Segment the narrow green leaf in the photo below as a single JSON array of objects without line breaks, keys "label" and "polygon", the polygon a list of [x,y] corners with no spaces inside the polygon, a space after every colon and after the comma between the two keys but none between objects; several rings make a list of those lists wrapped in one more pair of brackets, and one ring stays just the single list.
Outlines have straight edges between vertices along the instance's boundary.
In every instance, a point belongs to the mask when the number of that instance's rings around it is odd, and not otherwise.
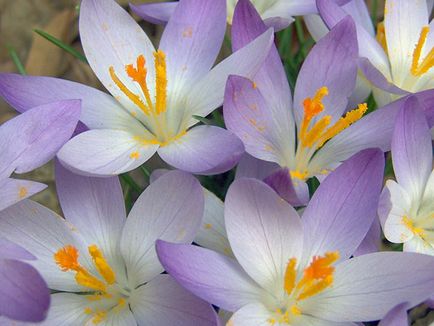
[{"label": "narrow green leaf", "polygon": [[201,122],[206,125],[212,125],[212,121],[209,119],[196,115],[192,115],[193,118]]},{"label": "narrow green leaf", "polygon": [[85,63],[88,63],[86,57],[82,54],[72,47],[64,43],[60,40],[53,36],[41,30],[35,28],[34,32],[46,39],[55,45],[69,53],[81,61]]},{"label": "narrow green leaf", "polygon": [[121,175],[120,176],[120,177],[125,183],[129,185],[132,189],[140,194],[142,191],[141,187],[140,187],[128,173],[126,173]]},{"label": "narrow green leaf", "polygon": [[315,192],[320,185],[320,184],[319,180],[315,177],[313,177],[309,179],[308,178],[307,182],[309,190],[310,197],[312,197]]},{"label": "narrow green leaf", "polygon": [[143,164],[141,167],[140,165],[140,169],[146,178],[148,180],[149,180],[151,173]]},{"label": "narrow green leaf", "polygon": [[374,26],[376,26],[378,22],[377,14],[378,12],[378,0],[373,0],[372,2],[372,6],[371,17],[374,24]]},{"label": "narrow green leaf", "polygon": [[225,128],[225,124],[222,113],[221,114],[220,110],[214,110],[212,114],[213,119],[216,125],[222,128]]},{"label": "narrow green leaf", "polygon": [[25,68],[20,59],[17,53],[13,47],[9,45],[8,44],[7,48],[10,56],[18,70],[21,75],[26,75],[26,73]]}]

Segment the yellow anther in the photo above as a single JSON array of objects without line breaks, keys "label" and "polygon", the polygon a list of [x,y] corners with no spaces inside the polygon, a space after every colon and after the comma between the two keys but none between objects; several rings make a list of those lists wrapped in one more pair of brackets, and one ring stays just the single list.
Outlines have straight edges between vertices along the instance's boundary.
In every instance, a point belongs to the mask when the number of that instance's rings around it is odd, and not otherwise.
[{"label": "yellow anther", "polygon": [[61,270],[65,272],[70,270],[77,271],[81,268],[80,264],[78,263],[78,259],[79,255],[78,251],[75,247],[71,245],[67,245],[59,250],[54,254],[54,259],[56,263],[60,268]]},{"label": "yellow anther", "polygon": [[386,38],[385,30],[384,21],[383,22],[379,22],[377,25],[377,30],[376,39],[378,42],[382,47],[386,53],[388,52]]},{"label": "yellow anther", "polygon": [[86,270],[83,268],[78,271],[75,277],[76,283],[82,286],[96,291],[105,292],[107,288],[105,284]]},{"label": "yellow anther", "polygon": [[165,54],[162,50],[158,50],[158,51],[154,53],[155,62],[156,80],[156,115],[166,111],[167,93],[167,77],[166,58]]},{"label": "yellow anther", "polygon": [[284,277],[284,289],[287,294],[291,294],[295,286],[297,273],[296,268],[297,261],[294,257],[288,261]]},{"label": "yellow anther", "polygon": [[434,48],[431,48],[427,56],[420,62],[422,51],[426,42],[430,30],[429,26],[424,26],[421,31],[420,36],[413,53],[413,57],[411,69],[411,73],[415,76],[420,76],[424,74],[434,66]]},{"label": "yellow anther", "polygon": [[309,285],[304,288],[300,295],[298,295],[297,300],[303,300],[310,297],[315,295],[321,292],[328,287],[333,283],[333,276],[331,275],[317,282],[315,282]]},{"label": "yellow anther", "polygon": [[291,313],[294,315],[301,315],[302,313],[301,309],[295,305],[293,305],[290,309]]},{"label": "yellow anther", "polygon": [[89,253],[92,257],[95,265],[97,269],[100,274],[109,285],[113,284],[116,280],[115,274],[111,267],[110,267],[108,263],[101,252],[96,245],[92,245],[88,247]]},{"label": "yellow anther", "polygon": [[308,177],[308,171],[291,170],[290,173],[291,179],[295,179],[304,180]]}]

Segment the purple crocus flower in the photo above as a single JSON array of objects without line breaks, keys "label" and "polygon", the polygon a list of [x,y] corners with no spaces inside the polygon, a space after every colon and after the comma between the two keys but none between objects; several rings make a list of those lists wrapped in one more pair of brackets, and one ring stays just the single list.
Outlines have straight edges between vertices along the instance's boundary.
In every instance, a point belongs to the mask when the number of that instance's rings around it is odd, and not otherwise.
[{"label": "purple crocus flower", "polygon": [[349,259],[365,236],[374,218],[382,183],[384,164],[382,151],[369,149],[358,153],[338,167],[319,187],[303,214],[301,219],[294,209],[265,184],[255,179],[239,179],[234,182],[228,192],[225,204],[225,222],[229,240],[236,260],[200,247],[157,241],[157,250],[160,260],[170,275],[191,292],[224,309],[235,312],[229,325],[352,325],[356,322],[379,320],[398,304],[406,301],[412,307],[430,296],[434,290],[434,259],[429,256],[412,253],[390,252],[373,253]]},{"label": "purple crocus flower", "polygon": [[[348,100],[354,88],[356,79],[358,51],[355,26],[351,19],[347,16],[314,46],[301,68],[296,85],[293,103],[289,86],[276,48],[273,47],[263,66],[253,80],[238,76],[230,76],[227,84],[224,105],[224,115],[226,126],[242,140],[248,153],[259,159],[277,163],[284,170],[270,176],[267,182],[286,199],[294,205],[306,204],[308,197],[305,180],[314,176],[322,179],[341,162],[363,148],[378,147],[385,151],[389,150],[394,118],[405,99],[393,103],[362,118],[367,108],[366,104],[362,104],[357,108],[346,113]],[[246,0],[240,0],[235,13],[232,29],[233,48],[238,49],[264,31],[266,27],[252,5]],[[434,115],[434,90],[417,94],[430,116]],[[291,182],[289,175],[295,190],[291,190]]]},{"label": "purple crocus flower", "polygon": [[69,140],[77,124],[80,113],[80,100],[65,100],[35,107],[20,115],[6,122],[0,126],[0,210],[1,210],[44,189],[46,186],[42,184],[25,180],[12,179],[10,176],[13,172],[18,173],[25,173],[31,171],[47,162],[54,157],[63,144]]},{"label": "purple crocus flower", "polygon": [[412,98],[408,100],[398,115],[392,141],[392,157],[394,170],[397,181],[388,180],[382,194],[378,212],[385,236],[390,241],[396,243],[404,243],[404,251],[410,251],[434,255],[434,182],[433,159],[433,149],[429,127],[425,117],[416,99]]},{"label": "purple crocus flower", "polygon": [[273,39],[272,30],[266,31],[253,42],[211,69],[221,47],[226,27],[226,11],[225,0],[181,0],[164,31],[157,51],[150,40],[133,18],[113,0],[85,0],[81,2],[79,23],[82,44],[88,60],[95,73],[113,97],[91,88],[68,81],[43,77],[26,77],[8,74],[0,75],[0,94],[19,111],[28,106],[71,97],[83,99],[83,109],[81,121],[92,130],[80,134],[67,143],[57,155],[62,164],[81,174],[105,176],[127,172],[143,164],[156,152],[169,164],[181,170],[201,174],[219,173],[233,167],[244,150],[243,144],[229,131],[212,126],[193,126],[199,122],[192,115],[205,116],[221,105],[223,101],[225,83],[229,74],[234,73],[252,77],[259,68],[267,54]]},{"label": "purple crocus flower", "polygon": [[[315,0],[252,0],[252,3],[258,11],[268,27],[272,27],[277,31],[285,28],[294,21],[294,16],[300,16],[315,13],[317,12]],[[140,5],[129,4],[134,13],[141,17],[145,20],[157,24],[164,24],[168,21],[175,10],[178,2],[171,1],[169,2],[164,2],[148,3]],[[238,0],[227,0],[227,20],[230,25],[232,23],[234,12]],[[347,3],[350,0],[336,0],[336,3],[340,5]]]},{"label": "purple crocus flower", "polygon": [[203,212],[203,194],[200,184],[192,176],[180,171],[169,172],[150,185],[137,200],[127,219],[121,187],[118,178],[93,178],[75,175],[58,164],[56,168],[56,179],[59,198],[66,220],[28,199],[0,212],[0,235],[21,245],[38,259],[32,263],[44,277],[50,288],[61,292],[51,295],[52,304],[46,320],[46,325],[82,325],[86,324],[147,325],[216,325],[215,312],[211,306],[183,289],[169,275],[161,274],[164,270],[158,260],[155,249],[155,240],[159,238],[180,243],[190,243],[198,230]]}]

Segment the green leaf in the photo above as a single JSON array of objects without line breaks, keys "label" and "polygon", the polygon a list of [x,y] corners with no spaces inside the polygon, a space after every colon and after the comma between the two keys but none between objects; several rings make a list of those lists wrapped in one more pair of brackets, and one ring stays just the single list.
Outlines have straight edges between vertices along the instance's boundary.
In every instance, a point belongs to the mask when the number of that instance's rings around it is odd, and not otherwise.
[{"label": "green leaf", "polygon": [[142,191],[141,187],[140,187],[128,173],[127,173],[120,175],[121,180],[122,180],[128,185],[135,191],[139,193],[139,195]]},{"label": "green leaf", "polygon": [[308,178],[307,182],[309,190],[309,194],[311,198],[315,192],[320,185],[320,184],[319,180],[315,177],[313,177],[309,179]]},{"label": "green leaf", "polygon": [[212,121],[209,119],[196,115],[192,115],[193,118],[201,122],[206,125],[212,125]]},{"label": "green leaf", "polygon": [[69,53],[81,61],[85,63],[88,63],[86,57],[78,51],[72,47],[64,43],[60,40],[53,36],[41,30],[35,28],[34,32],[46,39],[55,45]]},{"label": "green leaf", "polygon": [[8,44],[7,48],[10,56],[18,70],[21,75],[26,75],[26,72],[24,66],[21,61],[17,53],[13,47],[9,45]]}]

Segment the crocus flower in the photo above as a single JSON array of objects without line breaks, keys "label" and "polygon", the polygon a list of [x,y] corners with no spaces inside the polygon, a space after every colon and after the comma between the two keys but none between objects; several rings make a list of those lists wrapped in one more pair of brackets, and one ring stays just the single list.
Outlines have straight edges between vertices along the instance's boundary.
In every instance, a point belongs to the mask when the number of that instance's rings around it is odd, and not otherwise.
[{"label": "crocus flower", "polygon": [[44,189],[45,185],[25,180],[21,180],[10,178],[11,173],[23,173],[31,171],[41,166],[46,163],[55,156],[57,152],[62,146],[72,135],[79,118],[80,112],[80,101],[76,100],[69,100],[47,104],[35,107],[24,113],[6,122],[0,127],[0,210],[1,210]]},{"label": "crocus flower", "polygon": [[231,72],[251,77],[258,70],[274,39],[270,29],[255,41],[211,69],[220,49],[226,26],[226,9],[224,0],[181,0],[162,35],[159,49],[155,50],[150,40],[137,23],[114,0],[85,0],[81,2],[79,26],[82,44],[90,66],[113,97],[82,85],[54,78],[28,77],[6,74],[0,76],[0,92],[8,102],[18,110],[22,110],[26,105],[68,98],[79,98],[83,100],[83,109],[81,121],[92,130],[80,134],[67,143],[57,155],[64,165],[81,174],[100,175],[107,176],[132,170],[145,162],[157,151],[166,162],[179,169],[200,174],[220,173],[233,167],[244,150],[242,143],[231,132],[212,126],[193,126],[199,121],[192,116],[205,116],[222,104],[226,79]]},{"label": "crocus flower", "polygon": [[322,183],[310,202],[301,219],[293,208],[264,183],[254,179],[240,179],[234,182],[228,192],[225,204],[225,222],[230,243],[236,260],[200,247],[157,241],[157,250],[160,260],[170,274],[187,289],[206,300],[224,309],[235,312],[228,325],[351,325],[355,322],[378,320],[385,316],[390,309],[403,302],[408,302],[410,307],[419,303],[431,295],[434,288],[434,259],[429,256],[412,253],[384,252],[365,255],[349,259],[364,237],[374,219],[382,182],[384,163],[383,153],[378,150],[365,150],[355,155],[340,166]]},{"label": "crocus flower", "polygon": [[388,179],[383,192],[378,213],[382,224],[385,237],[390,241],[396,243],[404,243],[404,251],[417,252],[434,255],[434,183],[433,160],[433,150],[429,128],[425,117],[417,101],[413,99],[408,101],[397,117],[392,143],[392,161],[397,182]]},{"label": "crocus flower", "polygon": [[[360,23],[360,18],[356,24],[359,46],[359,52],[361,59],[360,66],[366,77],[374,84],[374,95],[378,105],[384,105],[406,94],[434,88],[434,49],[434,41],[430,19],[432,1],[429,5],[426,1],[386,0],[384,15],[384,21],[377,26],[377,36],[372,35],[372,28]],[[318,8],[322,18],[329,27],[333,26],[348,13],[330,0],[317,0]]]},{"label": "crocus flower", "polygon": [[[260,14],[268,26],[272,27],[277,31],[285,28],[294,21],[294,16],[300,16],[317,12],[315,0],[252,0],[252,3]],[[169,20],[175,9],[178,2],[159,2],[155,3],[148,3],[140,5],[129,4],[134,13],[141,17],[145,20],[157,24],[164,24]],[[232,24],[234,12],[238,0],[227,0],[227,23]],[[350,0],[335,0],[339,4],[344,4]]]},{"label": "crocus flower", "polygon": [[[296,85],[293,103],[287,79],[276,48],[273,47],[262,68],[252,80],[237,76],[230,76],[226,89],[224,108],[224,115],[226,126],[242,139],[248,153],[259,159],[277,163],[285,172],[279,171],[267,181],[277,192],[281,188],[280,194],[291,203],[298,206],[307,202],[308,196],[305,180],[313,176],[323,179],[327,174],[344,160],[361,149],[372,147],[378,147],[385,151],[389,150],[394,118],[405,100],[398,101],[363,117],[367,107],[364,103],[345,114],[349,97],[354,89],[357,71],[357,42],[354,24],[348,16],[337,25],[313,47],[301,68]],[[239,48],[262,32],[266,28],[252,5],[246,0],[240,0],[235,13],[232,35],[234,49]],[[433,111],[434,90],[418,94],[426,110]],[[282,180],[291,176],[295,191],[291,191],[291,180]]]},{"label": "crocus flower", "polygon": [[12,320],[31,322],[38,322],[44,320],[49,306],[50,298],[49,290],[45,282],[35,268],[20,260],[33,260],[36,258],[21,247],[5,239],[0,237],[0,322],[2,325],[10,323],[13,324]]},{"label": "crocus flower", "polygon": [[61,292],[52,295],[52,305],[45,324],[52,325],[113,324],[122,325],[215,325],[215,313],[211,306],[190,294],[176,283],[170,276],[161,274],[163,268],[159,262],[154,247],[155,240],[159,238],[186,244],[192,241],[200,224],[203,212],[203,194],[199,183],[191,176],[183,172],[175,171],[161,177],[146,189],[138,199],[127,218],[120,184],[117,178],[92,178],[75,175],[58,165],[56,179],[59,198],[66,220],[62,219],[53,212],[29,200],[22,201],[0,213],[0,235],[21,245],[38,259],[33,264],[44,277],[50,288]]}]

